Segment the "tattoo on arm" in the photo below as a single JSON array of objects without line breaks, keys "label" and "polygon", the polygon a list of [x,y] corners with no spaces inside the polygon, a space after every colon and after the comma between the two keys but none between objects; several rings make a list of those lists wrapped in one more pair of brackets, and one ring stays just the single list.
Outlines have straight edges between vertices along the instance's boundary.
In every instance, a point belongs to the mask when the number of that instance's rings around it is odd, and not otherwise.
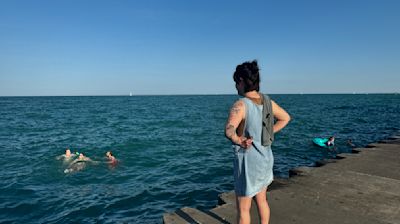
[{"label": "tattoo on arm", "polygon": [[225,136],[233,142],[236,142],[238,137],[236,132],[238,120],[242,118],[241,117],[243,112],[243,107],[242,102],[238,101],[232,106],[228,120],[226,124],[225,131]]},{"label": "tattoo on arm", "polygon": [[227,124],[225,134],[226,132],[226,137],[230,138],[231,139],[234,135],[236,130],[235,129],[233,125],[231,124]]},{"label": "tattoo on arm", "polygon": [[231,113],[237,115],[240,111],[240,107],[239,109],[238,105],[234,105],[231,110]]}]

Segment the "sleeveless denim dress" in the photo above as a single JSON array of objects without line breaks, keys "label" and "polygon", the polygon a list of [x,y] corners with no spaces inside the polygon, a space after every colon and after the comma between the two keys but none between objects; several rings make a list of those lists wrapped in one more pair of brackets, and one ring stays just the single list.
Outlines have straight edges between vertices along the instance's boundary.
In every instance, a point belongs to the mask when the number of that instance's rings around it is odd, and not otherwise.
[{"label": "sleeveless denim dress", "polygon": [[237,145],[233,145],[234,157],[234,182],[235,192],[237,196],[241,196],[252,197],[268,186],[273,180],[273,166],[274,160],[271,148],[271,146],[262,146],[261,142],[262,124],[262,113],[263,105],[257,105],[247,98],[240,99],[244,102],[246,110],[246,115],[244,129],[244,133],[246,137],[253,136],[253,145],[247,149],[242,148]]}]

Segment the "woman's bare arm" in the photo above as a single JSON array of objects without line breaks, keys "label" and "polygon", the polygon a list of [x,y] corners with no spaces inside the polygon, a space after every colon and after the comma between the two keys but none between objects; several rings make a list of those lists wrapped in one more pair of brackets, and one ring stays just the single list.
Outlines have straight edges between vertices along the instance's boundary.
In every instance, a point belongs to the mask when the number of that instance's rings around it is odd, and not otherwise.
[{"label": "woman's bare arm", "polygon": [[237,129],[239,125],[245,117],[245,106],[243,102],[239,100],[232,106],[225,128],[225,136],[235,144],[239,145],[244,148],[247,148],[251,146],[252,140],[251,138],[247,138],[243,136],[238,136],[237,133]]},{"label": "woman's bare arm", "polygon": [[273,128],[274,133],[278,132],[287,125],[291,118],[289,114],[275,102],[271,100],[272,106],[272,108],[274,116],[277,120],[274,125]]}]

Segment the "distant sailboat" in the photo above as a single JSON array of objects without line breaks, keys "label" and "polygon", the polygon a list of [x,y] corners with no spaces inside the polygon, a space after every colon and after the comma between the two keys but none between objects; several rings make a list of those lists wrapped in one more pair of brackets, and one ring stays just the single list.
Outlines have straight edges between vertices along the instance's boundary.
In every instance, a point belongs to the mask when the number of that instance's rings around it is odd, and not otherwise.
[{"label": "distant sailboat", "polygon": [[130,94],[131,97],[133,95],[131,91]]}]

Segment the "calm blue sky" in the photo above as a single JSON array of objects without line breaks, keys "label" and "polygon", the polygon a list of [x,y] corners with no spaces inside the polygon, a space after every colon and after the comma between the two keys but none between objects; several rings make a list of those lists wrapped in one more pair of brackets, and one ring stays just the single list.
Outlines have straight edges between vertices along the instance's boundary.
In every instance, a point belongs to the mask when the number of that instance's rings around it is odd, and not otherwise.
[{"label": "calm blue sky", "polygon": [[231,1],[207,0],[198,1],[152,0],[134,1],[112,0],[106,1],[94,0],[36,1],[0,0],[0,95],[127,95],[130,91],[134,94],[227,94],[236,93],[232,79],[232,74],[237,64],[247,60],[258,59],[261,69],[261,91],[268,93],[335,93],[370,92],[400,92],[400,0],[331,0]]}]

